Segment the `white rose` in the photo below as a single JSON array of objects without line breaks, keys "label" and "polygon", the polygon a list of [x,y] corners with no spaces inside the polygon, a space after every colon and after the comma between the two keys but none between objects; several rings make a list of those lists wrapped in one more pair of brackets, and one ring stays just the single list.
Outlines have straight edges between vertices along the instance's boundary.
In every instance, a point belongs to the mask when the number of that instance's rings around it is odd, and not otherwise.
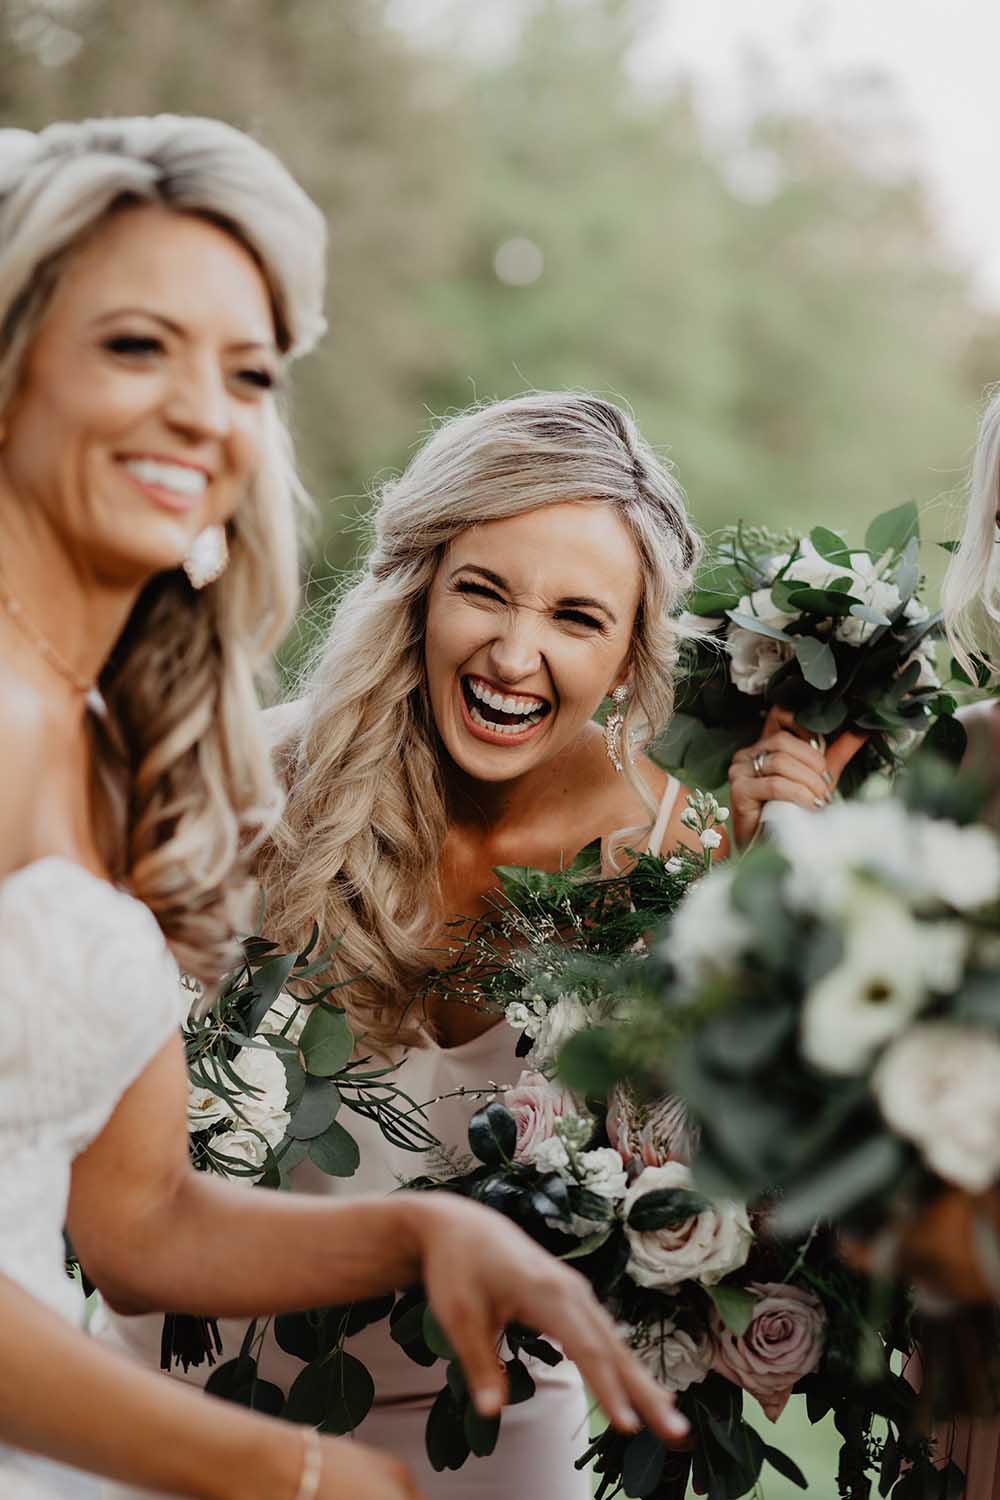
[{"label": "white rose", "polygon": [[290,1115],[287,1109],[288,1096],[285,1070],[278,1053],[269,1046],[255,1048],[243,1047],[232,1062],[233,1071],[254,1093],[245,1090],[235,1094],[245,1123],[260,1131],[273,1149],[282,1141],[290,1121]]},{"label": "white rose", "polygon": [[859,883],[853,904],[845,913],[845,950],[842,960],[808,991],[802,1011],[802,1054],[817,1068],[835,1074],[863,1073],[875,1052],[903,1028],[929,1001],[927,958],[933,958],[940,979],[953,974],[956,955],[956,929],[949,923],[945,931],[926,931],[893,895],[870,884]]},{"label": "white rose", "polygon": [[258,1180],[263,1174],[267,1159],[267,1149],[265,1143],[256,1135],[248,1129],[240,1128],[219,1134],[212,1139],[211,1145],[213,1150],[228,1158],[234,1158],[238,1163],[255,1168],[255,1175],[237,1174],[232,1180],[249,1184]]},{"label": "white rose", "polygon": [[795,654],[792,644],[751,631],[731,622],[726,637],[726,648],[730,656],[730,676],[734,685],[740,692],[752,696],[761,695],[774,673]]},{"label": "white rose", "polygon": [[555,1135],[538,1142],[532,1152],[532,1163],[539,1172],[546,1173],[554,1172],[564,1176],[569,1166],[569,1153],[563,1140]]},{"label": "white rose", "polygon": [[722,834],[716,829],[710,828],[702,831],[699,836],[699,840],[703,847],[707,849],[712,850],[719,848],[722,843]]},{"label": "white rose", "polygon": [[753,1237],[745,1206],[733,1201],[721,1201],[675,1226],[645,1232],[628,1226],[627,1218],[637,1200],[655,1190],[673,1188],[690,1189],[692,1177],[688,1168],[677,1162],[670,1162],[660,1167],[645,1167],[625,1195],[622,1212],[626,1220],[625,1232],[631,1247],[627,1271],[639,1286],[667,1290],[692,1280],[711,1286],[746,1263]]},{"label": "white rose", "polygon": [[556,1002],[540,1022],[537,1029],[530,1059],[540,1068],[554,1064],[561,1049],[569,1037],[588,1026],[588,1017],[586,1009],[575,992],[571,991]]},{"label": "white rose", "polygon": [[667,1391],[680,1392],[700,1383],[707,1377],[713,1363],[715,1352],[713,1341],[707,1331],[699,1338],[679,1328],[670,1319],[662,1319],[659,1323],[633,1330],[628,1342],[637,1356],[658,1383]]},{"label": "white rose", "polygon": [[[856,580],[852,583],[851,592],[863,604],[889,618],[898,608],[901,601],[901,596],[895,584],[877,579]],[[856,646],[866,643],[879,627],[876,623],[848,615],[839,621],[835,633],[839,639]]]},{"label": "white rose", "polygon": [[722,866],[695,882],[686,892],[664,937],[657,946],[658,954],[672,963],[685,983],[696,986],[729,970],[749,947],[753,935],[751,925],[731,906],[730,893],[734,871]]},{"label": "white rose", "polygon": [[577,1158],[577,1164],[582,1174],[581,1187],[612,1204],[624,1199],[628,1186],[625,1165],[618,1151],[610,1147],[581,1152]]},{"label": "white rose", "polygon": [[1000,1041],[993,1032],[941,1022],[917,1023],[889,1046],[873,1074],[873,1088],[886,1122],[900,1135],[916,1144],[930,1169],[946,1181],[973,1193],[985,1192],[1000,1176]]},{"label": "white rose", "polygon": [[189,1132],[193,1134],[206,1129],[232,1116],[231,1108],[224,1099],[203,1085],[195,1085],[189,1077],[187,1093],[187,1119]]},{"label": "white rose", "polygon": [[919,862],[912,874],[920,880],[924,894],[935,897],[957,911],[973,911],[1000,899],[1000,843],[991,829],[978,825],[963,827],[941,820],[920,818],[915,820],[914,830],[916,847],[912,853]]}]

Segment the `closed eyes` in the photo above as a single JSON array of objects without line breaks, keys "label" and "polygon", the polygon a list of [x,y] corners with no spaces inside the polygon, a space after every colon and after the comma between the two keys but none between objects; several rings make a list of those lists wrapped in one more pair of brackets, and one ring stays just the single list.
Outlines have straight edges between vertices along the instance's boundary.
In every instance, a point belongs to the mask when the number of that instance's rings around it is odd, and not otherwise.
[{"label": "closed eyes", "polygon": [[[607,634],[607,628],[602,621],[580,610],[568,608],[553,611],[553,618],[603,634]],[[456,592],[463,595],[479,596],[498,604],[505,605],[506,601],[501,594],[483,584],[463,579],[455,585]]]},{"label": "closed eyes", "polygon": [[[119,334],[103,341],[103,347],[112,354],[124,359],[143,360],[156,357],[166,352],[165,342],[156,336],[147,334]],[[262,367],[247,367],[232,371],[233,378],[255,391],[270,391],[276,387],[276,378],[270,370]]]}]

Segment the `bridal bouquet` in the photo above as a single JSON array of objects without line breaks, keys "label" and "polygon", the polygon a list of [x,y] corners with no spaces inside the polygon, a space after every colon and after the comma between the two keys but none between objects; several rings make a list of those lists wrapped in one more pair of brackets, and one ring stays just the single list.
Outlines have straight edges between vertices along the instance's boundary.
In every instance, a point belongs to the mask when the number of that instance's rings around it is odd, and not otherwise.
[{"label": "bridal bouquet", "polygon": [[[337,986],[318,984],[317,976],[329,968],[330,953],[315,954],[316,934],[302,952],[286,954],[258,935],[243,940],[241,962],[223,981],[210,1012],[189,1018],[184,1034],[188,1071],[188,1122],[190,1155],[195,1168],[263,1188],[287,1189],[289,1172],[307,1158],[323,1173],[351,1177],[359,1165],[359,1147],[341,1115],[353,1113],[376,1122],[389,1141],[407,1150],[425,1151],[437,1142],[419,1119],[419,1107],[392,1082],[393,1067],[371,1066],[371,1058],[361,1057],[344,1013],[330,999]],[[337,1320],[334,1308],[274,1320],[277,1342],[305,1360],[303,1389],[286,1393],[258,1378],[255,1354],[265,1332],[251,1321],[238,1356],[217,1367],[206,1385],[210,1392],[294,1419],[312,1420],[308,1392],[320,1346],[332,1374],[343,1339],[364,1321],[360,1305]],[[222,1348],[215,1320],[171,1313],[164,1318],[161,1365],[214,1363]],[[341,1401],[332,1401],[317,1419],[334,1424],[326,1430],[349,1431],[367,1412],[373,1389],[370,1377],[359,1361],[343,1356]],[[392,1297],[370,1310],[373,1317],[387,1315]]]},{"label": "bridal bouquet", "polygon": [[[874,1330],[862,1304],[863,1283],[839,1261],[831,1234],[817,1231],[791,1241],[775,1238],[760,1207],[749,1209],[742,1191],[704,1191],[696,1177],[699,1131],[674,1093],[634,1088],[616,1038],[641,1052],[663,966],[645,940],[656,917],[697,900],[707,861],[683,849],[666,861],[642,856],[628,877],[629,900],[611,883],[518,870],[503,872],[508,908],[500,929],[512,947],[483,935],[476,941],[490,996],[520,1035],[525,1070],[470,1120],[468,1159],[410,1184],[428,1190],[461,1192],[511,1217],[552,1253],[577,1264],[636,1352],[693,1421],[694,1454],[674,1454],[646,1430],[631,1438],[606,1430],[580,1455],[579,1466],[592,1461],[601,1477],[597,1494],[683,1500],[689,1476],[711,1500],[734,1500],[753,1491],[765,1463],[803,1487],[796,1464],[744,1419],[743,1396],[750,1392],[774,1421],[795,1393],[805,1398],[813,1421],[836,1408],[842,1437],[841,1494],[855,1498],[870,1494],[866,1475],[875,1454],[892,1482],[905,1458],[922,1475],[931,1473],[924,1444],[901,1436],[914,1393],[888,1366],[889,1350],[906,1345],[892,1308]],[[419,1363],[447,1360],[447,1379],[427,1419],[426,1448],[435,1469],[459,1469],[470,1456],[493,1452],[500,1423],[482,1420],[471,1406],[462,1373],[417,1288],[400,1297],[391,1316],[392,1337]],[[506,1363],[513,1401],[528,1400],[535,1389],[529,1361],[558,1364],[560,1352],[525,1328],[508,1329]],[[696,794],[685,816],[705,849],[725,814],[712,797]],[[568,1049],[575,1063],[569,1088],[555,1077],[557,1057]],[[873,1368],[872,1385],[863,1387],[856,1374],[863,1353]],[[604,1048],[610,1046],[620,1083],[609,1088]],[[876,1413],[892,1424],[881,1439],[872,1435]]]},{"label": "bridal bouquet", "polygon": [[693,633],[684,650],[674,719],[657,747],[657,758],[704,786],[722,785],[733,753],[757,738],[768,710],[776,705],[793,711],[798,724],[815,734],[832,735],[846,728],[867,733],[866,745],[846,769],[844,791],[853,791],[874,771],[894,769],[923,736],[937,752],[958,759],[965,737],[953,715],[956,700],[943,691],[935,666],[935,643],[941,636],[940,615],[931,615],[921,598],[919,521],[915,505],[909,503],[877,517],[868,528],[863,549],[852,549],[839,533],[819,526],[802,538],[741,524],[726,533],[702,572],[688,605]]}]

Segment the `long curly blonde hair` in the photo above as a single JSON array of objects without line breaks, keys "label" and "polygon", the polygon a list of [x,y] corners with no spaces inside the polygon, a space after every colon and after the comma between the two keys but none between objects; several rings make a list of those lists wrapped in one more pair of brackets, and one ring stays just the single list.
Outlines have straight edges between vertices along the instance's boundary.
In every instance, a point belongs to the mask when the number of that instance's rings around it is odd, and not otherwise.
[{"label": "long curly blonde hair", "polygon": [[[263,462],[248,493],[228,527],[230,566],[219,581],[196,593],[180,569],[159,574],[144,588],[99,680],[107,714],[91,716],[99,828],[110,873],[152,909],[182,969],[207,983],[215,982],[231,958],[234,929],[245,920],[249,855],[280,814],[282,796],[260,733],[254,674],[288,627],[298,596],[295,502],[300,496],[287,431],[276,409],[268,429]],[[321,332],[326,230],[320,212],[271,153],[232,127],[210,120],[161,116],[53,125],[39,133],[0,131],[0,412],[15,395],[25,359],[66,264],[112,215],[133,205],[154,204],[205,219],[226,230],[254,257],[269,287],[279,347],[287,357],[307,351]]]},{"label": "long curly blonde hair", "polygon": [[[366,569],[342,597],[328,636],[306,685],[304,701],[276,750],[288,791],[285,815],[259,860],[270,936],[287,945],[302,939],[316,921],[322,944],[337,943],[330,977],[348,982],[338,995],[356,1027],[376,1046],[419,1040],[420,1022],[411,1018],[410,998],[430,966],[426,950],[442,920],[438,867],[447,824],[439,747],[428,697],[423,656],[425,607],[434,574],[449,542],[471,526],[573,500],[613,507],[635,539],[644,577],[629,661],[632,690],[625,729],[637,746],[660,732],[671,712],[679,634],[674,615],[700,549],[671,470],[642,439],[629,415],[607,401],[588,394],[538,392],[476,408],[442,423],[401,475],[382,489],[374,516],[374,537]],[[630,766],[627,775],[653,818],[656,806],[641,776]]]}]

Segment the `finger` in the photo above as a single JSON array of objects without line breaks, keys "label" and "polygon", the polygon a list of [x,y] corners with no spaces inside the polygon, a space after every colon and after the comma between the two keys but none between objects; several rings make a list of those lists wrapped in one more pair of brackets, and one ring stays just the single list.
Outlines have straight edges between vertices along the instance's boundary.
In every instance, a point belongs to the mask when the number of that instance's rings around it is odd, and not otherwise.
[{"label": "finger", "polygon": [[773,801],[790,802],[814,812],[828,804],[828,789],[822,782],[822,795],[815,793],[801,782],[782,775],[764,775],[739,781],[739,796],[749,812],[749,805],[760,805]]},{"label": "finger", "polygon": [[464,1302],[459,1306],[453,1306],[447,1311],[434,1309],[443,1330],[462,1367],[472,1400],[480,1416],[486,1418],[497,1416],[506,1402],[507,1393],[505,1372],[498,1359],[497,1348],[502,1330],[489,1315],[485,1305]]},{"label": "finger", "polygon": [[677,1408],[674,1396],[664,1390],[626,1349],[620,1353],[626,1362],[625,1372],[626,1388],[633,1407],[648,1428],[672,1446],[688,1446],[690,1439],[690,1422]]},{"label": "finger", "polygon": [[[779,778],[801,785],[808,791],[814,804],[825,805],[832,799],[831,789],[823,777],[822,771],[795,756],[784,751],[772,751],[767,753],[762,765],[762,775],[752,778],[758,782]],[[753,790],[752,783],[747,787],[748,795],[752,795]]]},{"label": "finger", "polygon": [[851,730],[845,730],[830,744],[826,754],[826,765],[836,785],[850,760],[860,751],[867,742],[868,736]]},{"label": "finger", "polygon": [[821,776],[826,769],[826,762],[824,754],[815,737],[809,739],[803,738],[787,731],[781,731],[762,743],[760,748],[766,753],[780,752],[792,756]]}]

